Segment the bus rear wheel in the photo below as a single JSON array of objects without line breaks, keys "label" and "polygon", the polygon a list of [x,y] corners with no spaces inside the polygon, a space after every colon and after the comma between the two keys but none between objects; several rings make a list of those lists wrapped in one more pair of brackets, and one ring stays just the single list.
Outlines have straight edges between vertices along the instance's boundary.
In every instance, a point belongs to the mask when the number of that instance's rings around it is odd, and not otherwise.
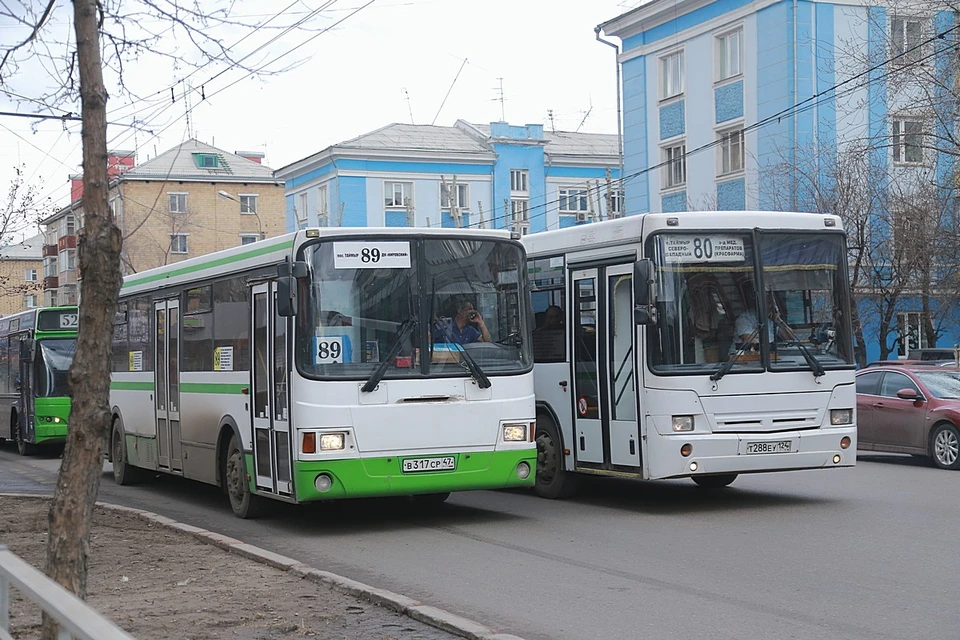
[{"label": "bus rear wheel", "polygon": [[551,499],[567,498],[575,493],[579,485],[579,478],[568,472],[564,468],[564,457],[562,443],[557,428],[552,419],[542,414],[537,417],[535,437],[537,448],[537,461],[535,491],[540,497]]},{"label": "bus rear wheel", "polygon": [[708,489],[719,489],[729,486],[738,476],[738,474],[720,474],[716,475],[693,476],[692,480],[700,487]]},{"label": "bus rear wheel", "polygon": [[244,459],[244,455],[237,436],[233,434],[230,439],[222,473],[225,487],[229,498],[232,510],[237,517],[245,519],[254,519],[264,514],[267,509],[267,502],[264,498],[251,494]]},{"label": "bus rear wheel", "polygon": [[22,436],[19,416],[15,414],[12,420],[11,429],[13,433],[13,438],[17,446],[18,454],[22,456],[31,456],[37,454],[37,445],[25,441]]},{"label": "bus rear wheel", "polygon": [[125,443],[123,435],[119,428],[115,428],[113,432],[112,441],[112,467],[116,484],[123,486],[128,486],[142,482],[145,478],[145,472],[141,469],[129,464],[127,457]]}]

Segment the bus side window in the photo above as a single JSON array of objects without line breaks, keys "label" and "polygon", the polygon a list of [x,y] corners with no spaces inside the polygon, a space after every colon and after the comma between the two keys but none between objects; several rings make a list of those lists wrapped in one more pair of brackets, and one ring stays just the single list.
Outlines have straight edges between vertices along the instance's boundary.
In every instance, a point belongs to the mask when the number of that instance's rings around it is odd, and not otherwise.
[{"label": "bus side window", "polygon": [[9,379],[8,372],[8,364],[9,360],[8,353],[8,338],[3,336],[0,340],[0,393],[9,393],[10,391],[8,384]]},{"label": "bus side window", "polygon": [[225,364],[224,349],[231,350],[232,359],[231,371],[249,371],[250,362],[248,325],[250,321],[250,311],[247,298],[249,290],[246,281],[242,276],[216,281],[213,286],[213,306],[214,310],[213,327],[213,340],[214,352],[220,351],[220,362]]}]

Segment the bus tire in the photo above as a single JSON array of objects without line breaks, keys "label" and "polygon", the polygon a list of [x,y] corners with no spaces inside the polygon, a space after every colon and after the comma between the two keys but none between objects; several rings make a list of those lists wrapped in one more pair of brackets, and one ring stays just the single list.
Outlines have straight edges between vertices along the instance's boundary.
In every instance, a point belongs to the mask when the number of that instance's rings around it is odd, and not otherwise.
[{"label": "bus tire", "polygon": [[128,463],[124,437],[119,426],[115,426],[113,432],[111,441],[112,445],[112,466],[115,483],[121,486],[127,486],[143,482],[146,476],[143,470]]},{"label": "bus tire", "polygon": [[21,426],[19,417],[17,413],[13,413],[11,420],[11,430],[13,434],[13,438],[16,443],[19,456],[31,456],[36,454],[38,448],[36,444],[30,443],[23,440],[21,433]]},{"label": "bus tire", "polygon": [[268,505],[266,499],[251,493],[247,476],[243,452],[238,438],[235,434],[230,437],[223,472],[224,483],[233,512],[236,516],[243,519],[254,519],[264,514]]},{"label": "bus tire", "polygon": [[693,476],[692,479],[698,486],[707,489],[720,489],[729,486],[738,476],[738,474],[720,474],[714,475]]},{"label": "bus tire", "polygon": [[535,438],[537,446],[537,462],[535,492],[541,497],[549,499],[560,499],[572,496],[576,491],[579,485],[579,478],[563,468],[563,444],[554,421],[548,416],[544,414],[538,414],[536,424]]}]

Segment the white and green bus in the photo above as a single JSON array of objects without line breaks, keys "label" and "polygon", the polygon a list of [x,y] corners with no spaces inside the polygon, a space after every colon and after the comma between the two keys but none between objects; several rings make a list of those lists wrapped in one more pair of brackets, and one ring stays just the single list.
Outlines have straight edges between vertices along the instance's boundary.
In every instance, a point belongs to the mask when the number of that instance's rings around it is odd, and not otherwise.
[{"label": "white and green bus", "polygon": [[270,499],[291,502],[394,495],[418,496],[429,501],[443,500],[451,491],[533,486],[536,459],[529,294],[523,246],[508,233],[494,230],[310,229],[126,276],[121,290],[114,337],[111,397],[114,419],[109,454],[117,483],[128,484],[160,471],[224,487],[236,516],[253,518]]},{"label": "white and green bus", "polygon": [[541,496],[555,498],[570,494],[585,474],[643,479],[689,478],[708,489],[728,486],[739,474],[855,466],[856,458],[854,359],[844,232],[836,215],[760,212],[653,213],[525,236],[536,325],[533,333],[538,414],[536,437],[540,450],[536,489]]}]

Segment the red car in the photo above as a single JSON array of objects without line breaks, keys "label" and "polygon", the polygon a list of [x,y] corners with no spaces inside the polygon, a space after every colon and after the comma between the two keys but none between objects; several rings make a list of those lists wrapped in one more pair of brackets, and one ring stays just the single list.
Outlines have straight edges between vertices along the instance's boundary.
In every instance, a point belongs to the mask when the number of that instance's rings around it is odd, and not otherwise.
[{"label": "red car", "polygon": [[905,453],[930,457],[938,468],[960,469],[960,368],[914,364],[906,365],[879,364],[862,369],[856,375],[858,442],[859,450]]}]

